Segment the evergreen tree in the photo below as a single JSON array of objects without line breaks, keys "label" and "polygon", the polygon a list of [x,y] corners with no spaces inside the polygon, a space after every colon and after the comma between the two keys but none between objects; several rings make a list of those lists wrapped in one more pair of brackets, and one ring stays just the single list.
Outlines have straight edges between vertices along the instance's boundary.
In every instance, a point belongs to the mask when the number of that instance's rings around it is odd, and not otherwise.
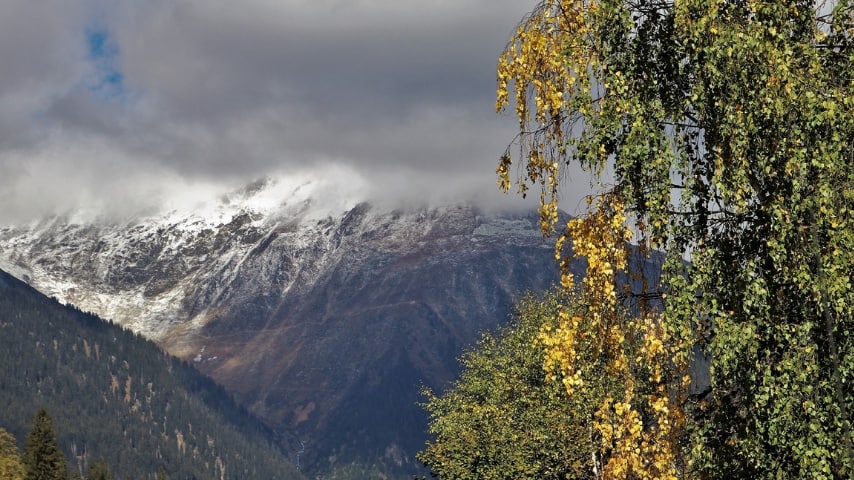
[{"label": "evergreen tree", "polygon": [[87,473],[86,480],[113,480],[111,475],[108,467],[103,457],[102,457],[94,463],[89,467]]},{"label": "evergreen tree", "polygon": [[15,439],[11,434],[0,427],[0,478],[7,480],[22,480],[24,477],[24,469],[17,446]]},{"label": "evergreen tree", "polygon": [[65,459],[57,444],[56,435],[52,420],[44,408],[39,408],[33,419],[31,428],[26,441],[24,454],[25,480],[67,480],[67,468]]},{"label": "evergreen tree", "polygon": [[157,480],[170,480],[169,476],[166,472],[162,464],[159,468],[155,478]]}]

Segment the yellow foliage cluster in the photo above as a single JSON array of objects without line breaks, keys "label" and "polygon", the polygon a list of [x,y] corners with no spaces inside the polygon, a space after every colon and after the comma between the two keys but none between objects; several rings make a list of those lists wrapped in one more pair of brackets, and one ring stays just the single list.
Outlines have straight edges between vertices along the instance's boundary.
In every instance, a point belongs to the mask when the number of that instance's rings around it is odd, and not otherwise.
[{"label": "yellow foliage cluster", "polygon": [[[561,314],[559,325],[554,331],[544,329],[540,340],[547,350],[545,365],[547,371],[558,369],[567,388],[568,393],[572,394],[573,388],[582,384],[583,368],[594,366],[593,362],[580,357],[577,346],[578,342],[583,342],[591,346],[593,355],[600,356],[606,351],[615,351],[610,345],[624,343],[626,339],[619,323],[618,302],[614,279],[618,271],[625,269],[627,260],[625,242],[632,232],[625,226],[624,206],[616,195],[605,195],[598,199],[595,210],[587,216],[572,219],[568,222],[566,230],[556,241],[555,256],[560,263],[562,286],[569,290],[574,289],[574,279],[569,267],[572,257],[563,253],[567,239],[572,243],[573,255],[586,256],[588,263],[585,276],[582,282],[582,293],[585,303],[594,307],[588,309],[586,322],[576,315]],[[609,373],[621,373],[625,371],[626,361],[621,355],[612,355],[605,364]]]},{"label": "yellow foliage cluster", "polygon": [[[568,222],[565,233],[558,238],[555,247],[555,259],[561,263],[561,285],[570,291],[576,285],[570,267],[572,257],[563,252],[567,240],[571,241],[574,254],[587,257],[587,270],[582,285],[582,293],[585,303],[596,306],[588,310],[587,319],[564,312],[560,316],[559,326],[553,331],[549,329],[543,331],[540,340],[547,350],[545,362],[546,371],[550,371],[556,368],[561,374],[568,393],[572,394],[573,388],[582,384],[582,369],[593,365],[579,356],[578,343],[583,342],[591,346],[593,355],[598,357],[608,350],[607,344],[622,344],[625,339],[618,323],[618,310],[617,293],[613,285],[616,272],[626,268],[626,252],[624,244],[631,232],[626,226],[622,203],[616,195],[607,195],[599,198],[595,211],[585,217],[575,218]],[[607,366],[609,372],[623,372],[626,361],[617,355],[609,359]]]},{"label": "yellow foliage cluster", "polygon": [[632,478],[673,480],[677,479],[677,453],[674,448],[673,427],[671,423],[671,401],[666,397],[652,395],[646,400],[656,415],[653,420],[654,426],[645,426],[638,408],[630,402],[614,402],[612,398],[607,398],[596,415],[595,429],[602,437],[602,443],[610,445],[607,460],[603,467],[603,478]]},{"label": "yellow foliage cluster", "polygon": [[[545,0],[524,20],[508,43],[498,61],[497,74],[498,83],[496,109],[501,112],[509,104],[512,90],[517,117],[522,131],[527,131],[529,125],[534,122],[542,135],[526,146],[528,152],[525,175],[516,182],[522,195],[527,195],[528,181],[541,184],[540,209],[541,229],[547,234],[552,232],[558,220],[557,197],[559,166],[549,148],[563,139],[562,123],[567,100],[581,93],[589,92],[593,81],[588,72],[591,63],[596,63],[596,55],[590,41],[588,15],[596,9],[596,3],[589,0]],[[511,188],[510,169],[512,162],[509,155],[504,155],[496,172],[499,176],[498,185],[506,192]]]},{"label": "yellow foliage cluster", "polygon": [[[679,458],[678,437],[686,421],[681,406],[683,398],[678,392],[685,389],[664,381],[663,372],[677,352],[668,347],[670,339],[660,321],[651,315],[625,322],[625,335],[632,335],[640,339],[635,357],[625,372],[626,386],[623,401],[606,398],[597,412],[594,427],[601,437],[601,444],[605,461],[603,472],[605,478],[678,479]],[[653,394],[640,394],[635,382],[642,382],[652,386]],[[688,378],[681,378],[683,387]]]},{"label": "yellow foliage cluster", "polygon": [[673,371],[673,362],[678,350],[661,319],[652,312],[629,320],[620,305],[616,287],[617,275],[627,267],[626,243],[631,237],[622,200],[615,193],[608,193],[588,202],[593,208],[587,215],[569,221],[565,233],[558,239],[555,254],[561,265],[563,287],[569,289],[574,288],[569,256],[564,256],[564,247],[568,239],[572,244],[574,254],[586,256],[588,264],[581,287],[583,300],[589,306],[584,316],[561,312],[558,328],[543,327],[538,340],[546,349],[545,368],[552,380],[561,380],[569,396],[585,385],[585,379],[597,379],[604,373],[622,382],[622,398],[605,397],[593,420],[593,426],[599,437],[599,452],[604,478],[674,479],[679,465],[677,437],[685,423],[680,394],[688,378],[676,379],[676,386],[665,374]]},{"label": "yellow foliage cluster", "polygon": [[[632,319],[621,305],[618,289],[618,276],[628,268],[627,242],[632,239],[625,201],[617,191],[610,191],[588,199],[588,214],[570,220],[556,242],[555,257],[560,265],[562,286],[569,291],[577,287],[569,265],[575,255],[587,258],[586,274],[581,283],[582,302],[588,306],[583,314],[568,309],[560,313],[557,327],[544,326],[537,340],[546,350],[544,367],[551,381],[561,381],[570,397],[607,375],[621,385],[617,396],[606,396],[590,421],[598,439],[596,455],[604,478],[675,478],[680,464],[677,438],[686,420],[681,407],[686,377],[671,378],[683,365],[676,360],[680,345],[670,337],[659,313],[644,312]],[[595,82],[592,78],[600,63],[591,38],[591,19],[599,7],[593,0],[542,0],[534,11],[523,20],[498,62],[497,110],[502,111],[513,97],[522,136],[526,167],[516,182],[523,197],[532,183],[541,187],[539,202],[540,227],[545,235],[552,233],[558,221],[559,160],[565,154],[568,143],[566,123],[569,99],[589,96]],[[500,188],[507,193],[513,184],[510,174],[511,156],[504,154],[496,171]],[[589,106],[578,103],[572,107],[584,116],[593,113],[592,98]],[[617,91],[625,88],[618,74],[610,90]],[[599,162],[608,157],[602,144]],[[563,252],[571,245],[571,255]]]},{"label": "yellow foliage cluster", "polygon": [[596,2],[580,0],[546,0],[521,23],[499,60],[497,69],[498,83],[496,109],[500,111],[509,103],[509,82],[515,82],[515,96],[516,112],[522,127],[532,118],[527,95],[532,90],[535,107],[534,118],[542,124],[559,115],[564,105],[565,98],[590,87],[590,81],[587,77],[587,66],[596,59],[588,37],[589,27],[587,20],[590,11],[596,8]]},{"label": "yellow foliage cluster", "polygon": [[[609,313],[617,307],[617,295],[614,287],[616,271],[625,270],[627,262],[626,242],[632,238],[632,232],[626,225],[625,207],[621,199],[613,193],[600,196],[593,211],[586,216],[572,219],[568,222],[565,237],[571,238],[574,254],[585,257],[588,263],[585,277],[582,283],[584,293],[593,302],[602,306],[599,308]],[[569,269],[570,256],[561,258],[562,251],[556,250],[555,255],[561,264],[561,283],[566,287],[570,287],[573,283]],[[563,249],[563,242],[558,242],[558,248]],[[588,204],[593,203],[592,199],[588,197]]]}]

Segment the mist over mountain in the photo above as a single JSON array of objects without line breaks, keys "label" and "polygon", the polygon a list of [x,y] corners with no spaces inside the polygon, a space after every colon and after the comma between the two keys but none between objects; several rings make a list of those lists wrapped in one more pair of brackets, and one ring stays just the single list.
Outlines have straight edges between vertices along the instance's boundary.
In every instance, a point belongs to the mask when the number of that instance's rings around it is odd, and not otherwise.
[{"label": "mist over mountain", "polygon": [[298,438],[289,446],[309,472],[336,472],[355,462],[374,465],[377,471],[416,472],[412,457],[425,440],[425,417],[417,403],[421,386],[440,389],[458,373],[457,356],[484,331],[505,321],[513,301],[526,290],[543,291],[557,280],[551,242],[540,235],[535,214],[488,212],[469,204],[394,209],[341,192],[323,191],[318,183],[263,179],[238,190],[200,202],[118,218],[72,212],[28,224],[0,228],[0,266],[49,295],[119,323],[154,340],[170,352],[196,364],[274,428],[296,432]]}]

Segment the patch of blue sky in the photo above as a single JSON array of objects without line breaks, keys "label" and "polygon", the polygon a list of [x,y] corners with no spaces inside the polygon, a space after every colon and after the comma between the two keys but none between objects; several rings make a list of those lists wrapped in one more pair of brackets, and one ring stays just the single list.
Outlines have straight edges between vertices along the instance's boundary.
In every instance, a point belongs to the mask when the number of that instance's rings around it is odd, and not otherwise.
[{"label": "patch of blue sky", "polygon": [[104,100],[113,101],[122,101],[126,99],[127,92],[125,85],[125,78],[119,66],[120,50],[108,30],[101,28],[88,28],[85,33],[85,38],[87,50],[87,58],[92,68],[92,73],[85,87],[94,95]]}]

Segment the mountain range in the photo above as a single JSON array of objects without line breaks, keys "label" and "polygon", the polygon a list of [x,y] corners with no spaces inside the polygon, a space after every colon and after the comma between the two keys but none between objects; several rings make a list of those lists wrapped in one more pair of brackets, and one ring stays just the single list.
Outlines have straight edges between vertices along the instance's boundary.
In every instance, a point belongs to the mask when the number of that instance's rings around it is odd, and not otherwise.
[{"label": "mountain range", "polygon": [[265,178],[240,189],[187,206],[146,211],[110,218],[76,212],[43,218],[29,224],[0,226],[0,266],[45,294],[112,320],[150,339],[212,377],[276,431],[295,462],[314,475],[332,479],[358,467],[363,476],[392,473],[401,477],[419,471],[412,458],[426,440],[426,417],[418,404],[422,386],[439,390],[458,374],[457,357],[485,331],[505,321],[513,301],[527,290],[544,291],[558,279],[550,241],[539,234],[537,214],[488,212],[469,204],[428,207],[390,208],[356,199],[339,198],[309,182],[297,184]]}]

